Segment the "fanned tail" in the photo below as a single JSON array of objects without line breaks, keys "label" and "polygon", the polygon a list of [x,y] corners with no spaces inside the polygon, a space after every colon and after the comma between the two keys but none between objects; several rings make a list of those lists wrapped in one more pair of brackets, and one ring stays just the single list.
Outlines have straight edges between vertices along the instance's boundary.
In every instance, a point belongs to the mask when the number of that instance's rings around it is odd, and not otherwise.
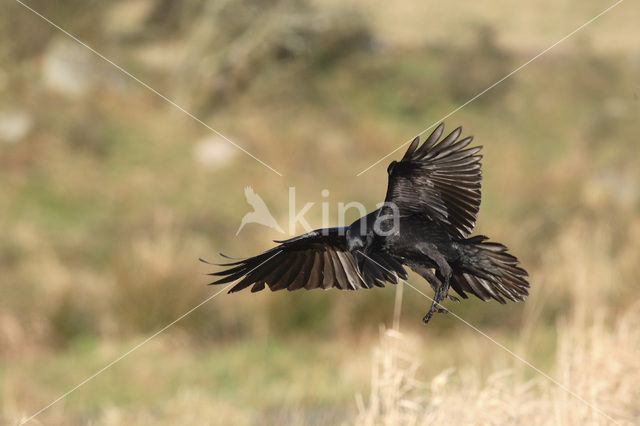
[{"label": "fanned tail", "polygon": [[525,297],[529,294],[528,290],[530,286],[527,280],[528,274],[524,269],[518,266],[519,262],[517,258],[507,252],[507,247],[499,243],[489,242],[487,236],[476,236],[458,243],[460,258],[459,266],[455,268],[451,282],[451,287],[464,298],[467,298],[466,291],[485,301],[492,298],[501,303],[506,303],[505,298],[514,301],[524,301]]}]

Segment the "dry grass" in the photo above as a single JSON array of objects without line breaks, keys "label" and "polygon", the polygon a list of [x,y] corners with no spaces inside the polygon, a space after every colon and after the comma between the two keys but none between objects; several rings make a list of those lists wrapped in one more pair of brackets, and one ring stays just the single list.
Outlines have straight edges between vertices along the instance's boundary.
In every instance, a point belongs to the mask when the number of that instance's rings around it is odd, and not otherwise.
[{"label": "dry grass", "polygon": [[361,425],[409,425],[444,424],[459,425],[476,424],[509,425],[513,424],[532,425],[558,424],[563,425],[592,424],[610,424],[612,419],[621,424],[637,424],[640,418],[637,402],[640,397],[640,305],[636,305],[612,324],[605,327],[600,318],[590,326],[574,323],[567,324],[560,334],[560,345],[551,374],[566,388],[585,399],[587,404],[545,378],[529,374],[526,367],[516,365],[513,370],[496,371],[483,380],[474,369],[448,369],[427,380],[420,380],[418,357],[409,355],[404,348],[408,339],[396,330],[386,330],[381,336],[381,341],[374,353],[371,392],[366,405],[358,398],[359,413],[355,423]]},{"label": "dry grass", "polygon": [[[548,380],[513,358],[511,368],[492,371],[483,379],[475,366],[448,369],[427,378],[421,376],[419,358],[414,349],[421,337],[392,330],[382,331],[379,345],[374,352],[370,396],[365,404],[359,396],[357,423],[362,425],[431,424],[555,424],[566,425],[589,424],[610,424],[614,420],[620,424],[638,424],[640,416],[640,303],[630,302],[625,309],[607,306],[606,300],[620,291],[617,287],[635,275],[638,267],[633,259],[638,251],[637,225],[631,226],[629,242],[613,251],[607,228],[588,226],[580,221],[567,227],[554,243],[541,272],[551,278],[545,282],[546,290],[572,301],[556,323],[557,337],[555,360],[547,371],[561,386]],[[535,354],[537,349],[529,344],[526,324],[516,350],[524,354]],[[531,322],[539,321],[536,315],[530,315]],[[494,345],[487,340],[484,345]]]}]

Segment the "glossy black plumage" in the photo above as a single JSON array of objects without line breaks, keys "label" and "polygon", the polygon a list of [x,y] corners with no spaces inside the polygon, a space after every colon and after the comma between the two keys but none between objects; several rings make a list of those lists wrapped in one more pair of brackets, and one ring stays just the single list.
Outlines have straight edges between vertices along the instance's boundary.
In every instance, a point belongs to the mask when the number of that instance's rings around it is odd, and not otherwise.
[{"label": "glossy black plumage", "polygon": [[348,227],[321,229],[283,241],[276,241],[279,245],[259,255],[221,265],[227,268],[211,275],[222,277],[211,284],[221,284],[240,280],[229,292],[235,292],[251,286],[252,293],[268,286],[272,291],[323,288],[351,290],[384,286],[384,282],[396,283],[407,276],[403,266],[408,266],[428,281],[435,293],[433,302],[423,321],[427,323],[445,297],[456,298],[448,294],[450,287],[464,299],[470,293],[483,300],[495,299],[499,302],[524,300],[529,288],[526,271],[518,266],[518,260],[508,252],[504,245],[491,242],[484,236],[468,237],[474,227],[481,200],[481,147],[468,147],[473,137],[460,138],[460,127],[441,139],[445,125],[440,124],[421,146],[418,137],[413,140],[402,159],[391,163],[388,168],[389,181],[384,206],[357,220]]},{"label": "glossy black plumage", "polygon": [[365,280],[357,268],[354,257],[347,250],[345,237],[346,227],[321,229],[283,241],[277,241],[279,245],[256,256],[221,265],[230,268],[209,275],[224,277],[211,284],[223,284],[242,278],[229,292],[237,292],[252,285],[251,292],[263,290],[267,284],[272,291],[286,289],[290,291],[304,288],[308,290],[316,288],[350,290],[380,286],[382,281],[397,283],[399,277],[406,280],[407,276],[401,264],[383,254],[375,256],[381,267],[372,262],[368,267],[364,276],[378,278]]}]

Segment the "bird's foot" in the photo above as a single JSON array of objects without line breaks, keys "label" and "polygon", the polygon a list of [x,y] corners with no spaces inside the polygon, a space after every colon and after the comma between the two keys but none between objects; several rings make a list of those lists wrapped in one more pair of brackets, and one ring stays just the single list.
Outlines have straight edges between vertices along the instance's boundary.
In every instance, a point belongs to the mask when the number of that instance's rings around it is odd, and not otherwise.
[{"label": "bird's foot", "polygon": [[425,325],[427,324],[433,315],[437,310],[438,303],[437,298],[438,294],[437,290],[435,296],[434,294],[434,299],[432,299],[432,303],[428,311],[425,315],[422,320]]},{"label": "bird's foot", "polygon": [[449,299],[456,302],[460,303],[460,299],[457,297],[452,295],[448,295]]},{"label": "bird's foot", "polygon": [[450,311],[445,308],[441,307],[436,307],[438,306],[434,304],[423,318],[422,320],[425,325],[429,322],[432,317],[434,313],[440,313],[445,314],[450,313],[448,312]]},{"label": "bird's foot", "polygon": [[449,313],[449,311],[440,305],[440,302],[448,296],[454,300],[458,300],[454,296],[448,295],[448,288],[449,290],[448,279],[444,286],[439,286],[435,292],[430,309],[427,313],[423,318],[423,323],[426,325],[432,317],[434,313]]}]

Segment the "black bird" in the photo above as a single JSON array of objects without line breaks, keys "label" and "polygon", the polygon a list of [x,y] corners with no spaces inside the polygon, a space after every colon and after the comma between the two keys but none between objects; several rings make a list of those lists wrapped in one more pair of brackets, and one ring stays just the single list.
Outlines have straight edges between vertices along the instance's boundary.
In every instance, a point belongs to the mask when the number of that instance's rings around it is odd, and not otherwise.
[{"label": "black bird", "polygon": [[413,140],[401,161],[393,161],[388,167],[388,186],[384,206],[353,222],[350,226],[319,229],[284,241],[275,241],[279,245],[256,256],[223,264],[228,269],[210,274],[223,277],[210,284],[222,284],[241,279],[229,292],[233,293],[251,286],[252,293],[262,290],[267,286],[273,291],[322,288],[326,289],[334,287],[343,290],[356,290],[362,288],[384,287],[384,282],[397,283],[399,279],[407,280],[404,264],[423,277],[434,289],[433,303],[422,320],[426,324],[435,312],[447,312],[437,306],[447,296],[457,301],[456,297],[448,294],[450,287],[463,299],[470,293],[485,301],[493,298],[504,305],[506,299],[522,302],[528,294],[527,272],[518,266],[519,262],[502,244],[491,242],[483,235],[468,237],[474,227],[481,199],[481,146],[467,148],[473,137],[459,139],[462,129],[458,128],[442,139],[444,124],[440,124],[420,147],[419,136]]}]

